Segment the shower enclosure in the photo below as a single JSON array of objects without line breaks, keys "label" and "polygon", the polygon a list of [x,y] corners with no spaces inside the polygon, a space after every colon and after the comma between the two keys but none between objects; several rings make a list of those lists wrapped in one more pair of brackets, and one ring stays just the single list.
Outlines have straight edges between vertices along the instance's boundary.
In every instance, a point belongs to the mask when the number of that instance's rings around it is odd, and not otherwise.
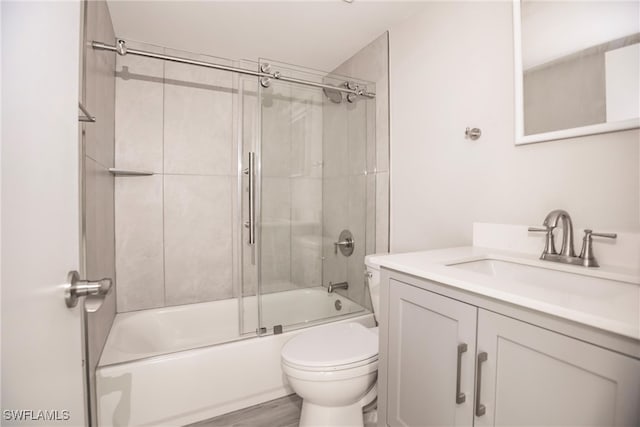
[{"label": "shower enclosure", "polygon": [[[240,175],[240,198],[242,206],[241,285],[242,306],[241,329],[245,334],[268,334],[311,325],[354,314],[371,308],[364,280],[364,255],[374,247],[375,180],[367,180],[367,158],[373,168],[375,156],[374,130],[375,118],[374,84],[347,77],[334,76],[268,60],[262,60],[256,65],[259,70],[275,70],[298,81],[317,83],[325,88],[273,79],[239,77],[240,113],[242,117]],[[332,312],[297,312],[297,306],[283,307],[272,294],[304,289],[306,294],[318,293],[327,294],[329,285],[344,284],[345,289],[336,291],[357,303],[351,310],[341,309],[339,303]],[[366,97],[331,89],[332,86],[366,90]],[[339,239],[343,230],[348,230],[349,242]]]},{"label": "shower enclosure", "polygon": [[[280,348],[295,332],[331,321],[356,321],[371,327],[374,322],[364,274],[364,255],[375,250],[376,147],[375,130],[375,84],[347,76],[341,76],[262,59],[257,62],[228,60],[118,39],[114,46],[101,42],[90,44],[96,53],[115,56],[115,166],[109,170],[115,177],[115,242],[117,311],[95,374],[98,423],[135,424],[185,424],[291,393],[280,372]],[[181,390],[190,399],[184,400],[174,390]],[[173,385],[158,390],[158,382]]]},{"label": "shower enclosure", "polygon": [[[273,334],[363,313],[371,308],[364,278],[364,254],[373,252],[375,245],[375,84],[347,76],[339,76],[262,59],[258,62],[232,61],[118,39],[114,45],[93,41],[94,51],[116,52],[115,178],[117,313],[232,299],[238,300],[237,333],[214,340],[213,344],[236,339]],[[292,292],[325,300],[339,295],[356,304],[335,303],[331,311],[301,311],[295,303],[284,307],[274,295]]]}]

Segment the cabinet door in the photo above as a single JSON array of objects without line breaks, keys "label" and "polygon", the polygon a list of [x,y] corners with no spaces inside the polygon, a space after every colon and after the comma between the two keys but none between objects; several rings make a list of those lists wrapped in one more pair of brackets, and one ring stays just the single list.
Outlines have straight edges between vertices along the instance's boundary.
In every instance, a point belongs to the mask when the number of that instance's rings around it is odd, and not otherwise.
[{"label": "cabinet door", "polygon": [[[387,424],[394,426],[471,426],[473,419],[473,398],[475,341],[477,308],[455,300],[399,282],[390,280],[389,320]],[[458,379],[460,383],[459,391],[465,395],[458,396]]]},{"label": "cabinet door", "polygon": [[478,317],[478,355],[486,352],[487,360],[477,365],[477,370],[481,383],[477,396],[479,403],[485,406],[486,414],[475,417],[475,426],[640,426],[640,361],[590,344],[513,319],[480,309]]}]

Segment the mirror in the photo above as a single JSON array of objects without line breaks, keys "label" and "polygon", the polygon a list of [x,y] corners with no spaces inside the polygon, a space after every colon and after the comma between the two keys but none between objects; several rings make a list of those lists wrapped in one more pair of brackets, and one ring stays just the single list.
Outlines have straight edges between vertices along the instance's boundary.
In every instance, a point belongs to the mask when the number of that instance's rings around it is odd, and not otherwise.
[{"label": "mirror", "polygon": [[598,1],[582,2],[526,0],[513,0],[516,116],[516,145],[631,129],[640,127],[640,1]]}]

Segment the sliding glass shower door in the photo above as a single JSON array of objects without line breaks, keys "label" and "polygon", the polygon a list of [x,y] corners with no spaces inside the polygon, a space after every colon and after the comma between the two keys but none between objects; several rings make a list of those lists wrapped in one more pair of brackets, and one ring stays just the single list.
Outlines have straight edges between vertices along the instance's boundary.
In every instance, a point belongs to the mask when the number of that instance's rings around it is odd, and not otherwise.
[{"label": "sliding glass shower door", "polygon": [[[375,100],[360,96],[347,99],[347,95],[339,91],[283,81],[271,78],[255,82],[257,93],[257,113],[252,142],[243,137],[243,144],[251,148],[242,150],[244,173],[242,180],[245,226],[243,237],[243,287],[255,291],[255,305],[245,291],[244,306],[244,332],[250,332],[255,325],[258,334],[280,333],[285,330],[317,323],[330,318],[364,312],[365,301],[363,261],[367,243],[373,248],[375,179],[367,180],[367,167],[375,163],[375,122]],[[259,67],[264,70],[278,71],[288,77],[340,87],[350,84],[374,92],[373,85],[269,61],[261,61]],[[339,289],[329,294],[328,285]],[[251,311],[255,306],[257,319]],[[248,283],[255,280],[255,288]]]}]

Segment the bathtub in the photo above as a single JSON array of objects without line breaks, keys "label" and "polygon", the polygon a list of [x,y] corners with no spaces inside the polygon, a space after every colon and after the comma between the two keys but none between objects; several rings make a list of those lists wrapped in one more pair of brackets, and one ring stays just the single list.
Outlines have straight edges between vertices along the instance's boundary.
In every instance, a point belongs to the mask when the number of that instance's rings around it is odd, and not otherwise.
[{"label": "bathtub", "polygon": [[226,300],[118,314],[114,321],[96,372],[97,417],[100,426],[119,425],[184,425],[273,399],[292,393],[284,378],[280,366],[280,351],[285,342],[308,327],[323,327],[321,322],[307,319],[328,318],[333,321],[346,322],[356,321],[368,327],[374,326],[375,322],[372,314],[357,304],[337,294],[328,294],[325,288],[310,288],[262,295],[263,324],[273,326],[276,314],[285,327],[282,334],[256,337],[257,317],[257,297]]}]

